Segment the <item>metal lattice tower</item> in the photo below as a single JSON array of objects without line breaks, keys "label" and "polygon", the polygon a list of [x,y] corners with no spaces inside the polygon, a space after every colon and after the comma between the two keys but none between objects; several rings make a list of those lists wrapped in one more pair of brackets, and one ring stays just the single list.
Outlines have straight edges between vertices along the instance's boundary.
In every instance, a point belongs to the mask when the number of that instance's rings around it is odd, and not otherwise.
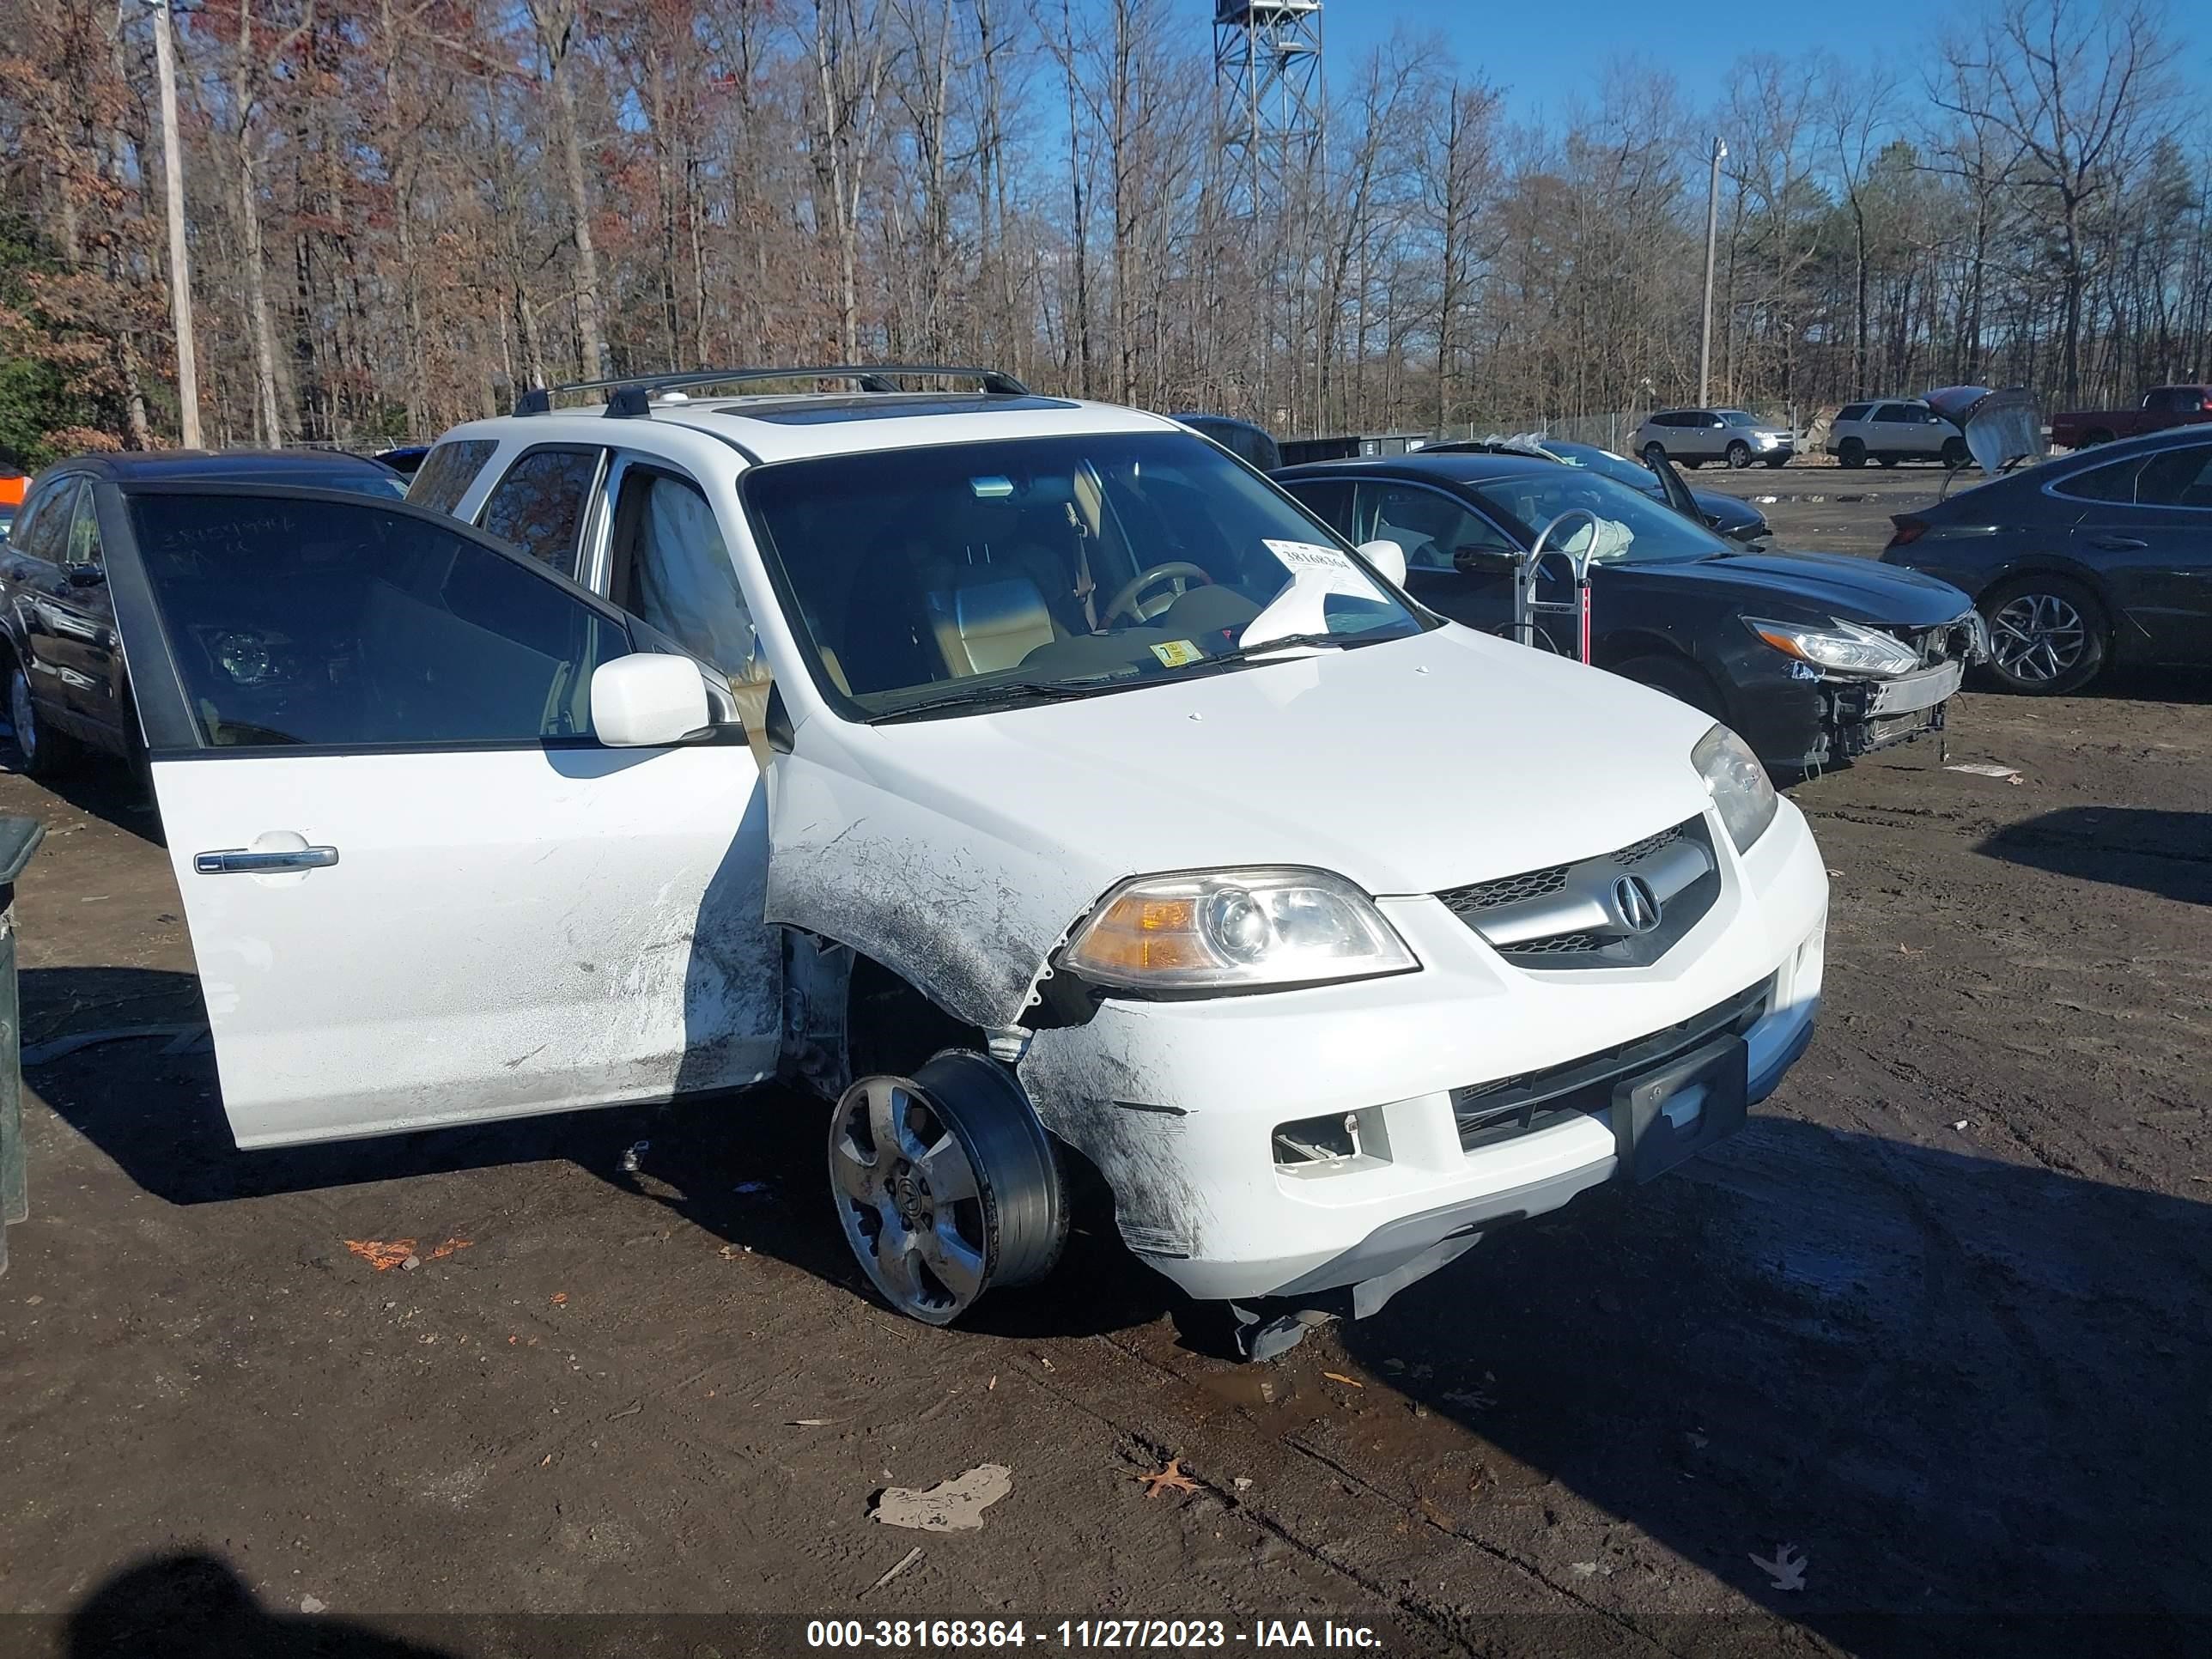
[{"label": "metal lattice tower", "polygon": [[1255,225],[1279,209],[1286,180],[1312,167],[1325,135],[1325,94],[1322,66],[1322,0],[1218,0],[1214,22],[1215,79],[1222,106],[1223,145],[1242,163],[1231,170],[1250,192],[1250,207]]}]

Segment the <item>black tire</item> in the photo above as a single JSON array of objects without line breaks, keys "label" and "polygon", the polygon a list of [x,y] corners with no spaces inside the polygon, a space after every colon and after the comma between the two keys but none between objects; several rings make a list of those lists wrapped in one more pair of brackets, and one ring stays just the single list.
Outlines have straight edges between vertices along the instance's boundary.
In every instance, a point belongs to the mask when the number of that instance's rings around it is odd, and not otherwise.
[{"label": "black tire", "polygon": [[1899,456],[1893,454],[1883,454],[1878,457],[1879,464],[1883,469],[1893,469],[1899,463]]},{"label": "black tire", "polygon": [[1945,440],[1941,450],[1940,461],[1946,468],[1954,471],[1965,468],[1971,461],[1971,452],[1964,437],[1954,436]]},{"label": "black tire", "polygon": [[1742,440],[1733,441],[1726,447],[1725,456],[1727,465],[1732,468],[1740,470],[1747,467],[1751,463],[1753,453],[1749,445]]},{"label": "black tire", "polygon": [[72,738],[52,726],[40,714],[25,672],[11,651],[4,657],[9,718],[11,723],[16,770],[33,779],[48,779],[69,769],[79,757],[80,747]]},{"label": "black tire", "polygon": [[1645,445],[1640,453],[1647,463],[1654,465],[1667,459],[1667,453],[1662,444],[1656,441],[1651,441]]},{"label": "black tire", "polygon": [[[828,1152],[831,1197],[849,1248],[879,1295],[897,1311],[931,1325],[951,1324],[991,1289],[1030,1284],[1051,1273],[1066,1242],[1069,1211],[1065,1176],[1055,1149],[1010,1070],[983,1054],[957,1048],[939,1053],[908,1079],[876,1074],[855,1080],[831,1113]],[[949,1173],[957,1184],[933,1193],[928,1183],[933,1168]],[[892,1243],[916,1240],[903,1249],[882,1248],[886,1228],[893,1226]],[[878,1131],[888,1121],[897,1144],[884,1146]]]},{"label": "black tire", "polygon": [[2110,623],[2101,604],[2086,586],[2065,576],[2030,572],[1998,583],[1982,596],[1977,605],[1990,629],[1992,654],[1982,672],[1999,689],[2021,695],[2063,696],[2086,687],[2103,671],[2108,655]]},{"label": "black tire", "polygon": [[1676,463],[1680,467],[1691,470],[1697,470],[1705,464],[1703,458],[1683,458]]},{"label": "black tire", "polygon": [[1770,469],[1778,470],[1787,466],[1791,458],[1789,454],[1768,458],[1765,463]]},{"label": "black tire", "polygon": [[1856,469],[1863,467],[1868,458],[1868,453],[1863,441],[1856,436],[1843,440],[1838,453],[1839,464],[1845,468]]},{"label": "black tire", "polygon": [[1655,653],[1630,659],[1610,665],[1610,672],[1675,698],[1718,722],[1726,721],[1724,701],[1712,679],[1695,664],[1680,656]]}]

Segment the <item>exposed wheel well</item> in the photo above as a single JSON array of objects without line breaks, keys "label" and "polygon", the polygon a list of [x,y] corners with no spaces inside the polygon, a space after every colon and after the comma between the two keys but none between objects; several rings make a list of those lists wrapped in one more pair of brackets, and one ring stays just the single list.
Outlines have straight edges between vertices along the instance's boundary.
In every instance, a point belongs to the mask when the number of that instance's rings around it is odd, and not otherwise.
[{"label": "exposed wheel well", "polygon": [[1627,647],[1607,653],[1598,665],[1619,675],[1673,696],[1723,723],[1729,717],[1728,701],[1717,681],[1693,659],[1670,645],[1656,646],[1649,640],[1633,639],[1626,642]]},{"label": "exposed wheel well", "polygon": [[908,1076],[932,1055],[946,1048],[986,1048],[985,1033],[949,1014],[898,973],[856,951],[848,986],[845,1033],[848,1076],[856,1077],[886,1072]]}]

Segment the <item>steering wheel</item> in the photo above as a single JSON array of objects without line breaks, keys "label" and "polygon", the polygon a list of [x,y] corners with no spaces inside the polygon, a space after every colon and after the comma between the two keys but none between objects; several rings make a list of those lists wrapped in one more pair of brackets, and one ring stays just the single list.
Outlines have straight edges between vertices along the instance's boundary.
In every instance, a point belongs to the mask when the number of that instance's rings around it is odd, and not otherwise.
[{"label": "steering wheel", "polygon": [[1109,625],[1126,612],[1132,623],[1147,620],[1137,611],[1134,601],[1152,586],[1168,580],[1212,586],[1213,579],[1204,568],[1188,562],[1162,562],[1144,571],[1117,592],[1103,611],[1102,625]]}]

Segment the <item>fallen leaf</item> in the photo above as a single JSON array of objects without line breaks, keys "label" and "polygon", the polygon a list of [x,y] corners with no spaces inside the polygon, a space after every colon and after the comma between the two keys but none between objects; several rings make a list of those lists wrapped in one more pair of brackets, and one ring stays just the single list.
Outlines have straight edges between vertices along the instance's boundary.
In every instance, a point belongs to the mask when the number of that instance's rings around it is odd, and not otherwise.
[{"label": "fallen leaf", "polygon": [[994,1391],[997,1385],[998,1378],[994,1374],[987,1383],[987,1391]]},{"label": "fallen leaf", "polygon": [[1899,954],[1909,956],[1916,956],[1927,953],[1925,949],[1917,949],[1900,943],[1899,948]]},{"label": "fallen leaf", "polygon": [[565,1305],[568,1299],[568,1292],[562,1291],[552,1294],[550,1299],[551,1304],[555,1305]]},{"label": "fallen leaf", "polygon": [[550,1452],[541,1460],[540,1468],[549,1467],[553,1460],[553,1455]]},{"label": "fallen leaf", "polygon": [[1451,1516],[1438,1505],[1426,1497],[1419,1498],[1419,1506],[1423,1515],[1435,1525],[1447,1531],[1454,1530],[1454,1523]]},{"label": "fallen leaf", "polygon": [[1197,1483],[1181,1470],[1179,1458],[1171,1458],[1164,1468],[1159,1471],[1138,1474],[1132,1477],[1146,1485],[1147,1498],[1157,1496],[1162,1490],[1192,1493],[1198,1490]]},{"label": "fallen leaf", "polygon": [[457,1237],[450,1237],[429,1252],[428,1259],[433,1261],[446,1258],[462,1249],[472,1247],[473,1241]]},{"label": "fallen leaf", "polygon": [[416,1250],[416,1241],[410,1238],[391,1241],[349,1239],[343,1242],[349,1251],[368,1262],[380,1273],[401,1266]]},{"label": "fallen leaf", "polygon": [[1325,1378],[1352,1388],[1364,1389],[1364,1384],[1350,1376],[1332,1371],[1324,1371],[1322,1374]]}]

